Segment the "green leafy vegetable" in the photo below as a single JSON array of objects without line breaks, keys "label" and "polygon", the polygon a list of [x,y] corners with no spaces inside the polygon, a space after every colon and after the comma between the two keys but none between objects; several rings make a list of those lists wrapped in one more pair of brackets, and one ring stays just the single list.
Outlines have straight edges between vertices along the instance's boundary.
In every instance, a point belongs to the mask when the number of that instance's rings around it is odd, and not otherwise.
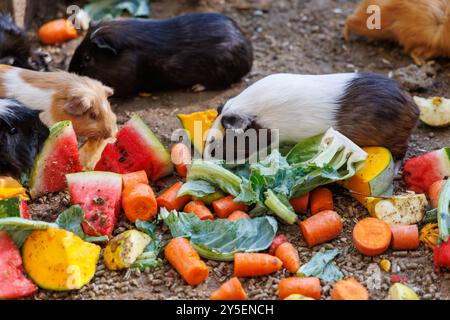
[{"label": "green leafy vegetable", "polygon": [[146,268],[154,269],[162,266],[162,259],[158,258],[164,246],[159,235],[157,235],[156,230],[157,223],[156,221],[152,223],[144,221],[137,220],[135,223],[136,227],[139,231],[143,232],[150,236],[151,242],[147,246],[144,251],[131,266],[131,268],[137,268],[143,272]]},{"label": "green leafy vegetable", "polygon": [[179,191],[178,196],[179,197],[186,195],[190,195],[196,197],[201,198],[208,195],[213,194],[216,192],[216,188],[210,183],[204,180],[190,180],[185,183],[184,183],[182,187]]},{"label": "green leafy vegetable", "polygon": [[334,262],[335,257],[340,253],[336,248],[332,250],[328,250],[324,252],[319,252],[313,256],[313,258],[307,263],[300,267],[296,275],[302,277],[307,277],[312,276],[317,277],[327,282],[335,282],[342,279],[344,276]]},{"label": "green leafy vegetable", "polygon": [[298,218],[292,207],[289,203],[285,204],[274,194],[272,190],[268,190],[266,193],[266,197],[265,204],[268,208],[284,221],[290,224],[294,224]]},{"label": "green leafy vegetable", "polygon": [[105,19],[112,19],[121,16],[125,12],[131,16],[140,17],[148,17],[150,13],[149,0],[91,0],[90,3],[85,6],[84,9],[88,14],[92,20],[97,21]]},{"label": "green leafy vegetable", "polygon": [[224,261],[232,261],[236,252],[255,252],[265,250],[270,246],[278,228],[276,220],[272,217],[268,216],[251,219],[242,219],[232,222],[226,219],[206,220],[200,220],[196,215],[173,211],[169,213],[166,209],[162,208],[160,215],[168,226],[173,237],[185,237],[189,238],[191,243],[198,253],[203,257],[211,260]]},{"label": "green leafy vegetable", "polygon": [[450,215],[449,211],[450,201],[450,178],[445,184],[440,193],[437,210],[437,218],[439,229],[439,238],[440,242],[447,242],[449,238],[450,228]]},{"label": "green leafy vegetable", "polygon": [[26,239],[33,231],[40,230],[44,230],[50,228],[54,228],[58,229],[60,227],[54,223],[49,223],[41,221],[36,221],[15,217],[10,218],[4,218],[0,219],[0,230],[8,232],[18,248],[22,246]]}]

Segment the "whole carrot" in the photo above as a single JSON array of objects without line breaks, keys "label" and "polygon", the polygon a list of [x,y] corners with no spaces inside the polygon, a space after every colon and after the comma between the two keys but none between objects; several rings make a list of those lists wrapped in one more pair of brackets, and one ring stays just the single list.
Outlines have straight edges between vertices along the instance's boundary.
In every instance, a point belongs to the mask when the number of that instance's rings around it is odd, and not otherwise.
[{"label": "whole carrot", "polygon": [[321,287],[319,278],[315,277],[291,277],[283,279],[279,282],[279,298],[283,299],[293,294],[300,294],[304,296],[313,298],[319,300],[321,296]]},{"label": "whole carrot", "polygon": [[189,195],[178,197],[178,193],[181,188],[184,184],[181,182],[177,182],[169,188],[163,192],[160,196],[157,197],[157,202],[159,207],[165,207],[168,211],[174,210],[178,211],[183,208],[185,204],[191,200]]},{"label": "whole carrot", "polygon": [[133,223],[137,220],[148,221],[156,215],[158,211],[158,207],[156,199],[152,189],[148,184],[139,183],[130,187],[125,188],[122,194],[122,206],[125,214],[129,221],[133,222]]},{"label": "whole carrot", "polygon": [[179,176],[184,177],[182,178],[186,177],[187,173],[187,167],[191,160],[191,152],[190,150],[185,144],[181,143],[177,143],[172,146],[171,151],[171,158],[177,172]]},{"label": "whole carrot", "polygon": [[234,256],[234,275],[237,277],[250,277],[267,275],[275,272],[281,269],[282,265],[282,261],[278,258],[268,254],[260,253],[236,253]]},{"label": "whole carrot", "polygon": [[369,296],[366,288],[356,280],[353,278],[350,278],[336,282],[332,290],[331,297],[332,300],[368,300]]},{"label": "whole carrot", "polygon": [[218,217],[222,219],[226,219],[229,215],[238,210],[242,211],[247,212],[248,208],[246,204],[238,203],[233,201],[235,197],[230,195],[224,198],[213,201],[213,207],[215,212]]},{"label": "whole carrot", "polygon": [[385,252],[388,248],[390,244],[391,240],[391,230],[388,224],[381,220],[372,217],[368,217],[361,220],[356,224],[353,230],[353,242],[358,251],[365,255],[369,256],[373,256],[381,254]]},{"label": "whole carrot", "polygon": [[285,242],[278,247],[275,252],[275,256],[279,258],[283,263],[284,268],[286,268],[289,272],[294,273],[296,273],[300,267],[300,260],[298,252],[292,244],[288,242]]},{"label": "whole carrot", "polygon": [[314,215],[322,211],[328,210],[332,210],[334,209],[332,192],[329,189],[325,188],[317,188],[311,192],[311,213]]},{"label": "whole carrot", "polygon": [[57,19],[46,23],[39,28],[38,35],[41,42],[47,45],[51,45],[64,42],[73,39],[77,38],[77,31],[70,20],[64,19]]},{"label": "whole carrot", "polygon": [[212,300],[247,300],[247,295],[244,290],[241,283],[237,277],[234,277],[229,280],[221,285],[219,289],[214,292],[213,293],[210,298]]},{"label": "whole carrot", "polygon": [[208,268],[204,261],[203,261],[187,239],[179,237],[171,240],[165,248],[165,256],[170,263],[184,279],[189,285],[197,285],[203,282],[208,278],[209,272]]},{"label": "whole carrot", "polygon": [[335,211],[327,210],[318,213],[305,220],[300,223],[300,228],[303,235],[307,243],[310,247],[332,240],[338,236],[342,231],[343,227],[342,223],[341,218]]},{"label": "whole carrot", "polygon": [[299,197],[298,197],[290,199],[289,201],[293,208],[296,213],[306,213],[308,209],[309,197],[309,192]]},{"label": "whole carrot", "polygon": [[236,211],[234,211],[227,219],[230,221],[236,221],[242,218],[250,219],[250,216],[246,213],[242,211],[238,210]]},{"label": "whole carrot", "polygon": [[214,220],[214,217],[209,209],[205,206],[203,202],[199,200],[195,200],[190,202],[184,207],[184,212],[189,213],[191,213],[197,215],[200,220],[204,220],[208,219],[210,220]]},{"label": "whole carrot", "polygon": [[417,225],[399,225],[397,226],[391,226],[392,237],[391,246],[392,250],[413,250],[418,248],[420,244],[419,239],[419,233]]},{"label": "whole carrot", "polygon": [[125,174],[122,175],[123,185],[124,189],[140,183],[145,184],[149,184],[149,179],[148,181],[147,173],[143,170],[139,171]]},{"label": "whole carrot", "polygon": [[270,248],[268,253],[271,255],[275,255],[276,249],[283,243],[287,242],[287,239],[285,235],[281,234],[281,235],[276,236],[273,240]]},{"label": "whole carrot", "polygon": [[444,186],[446,182],[446,180],[438,180],[431,185],[428,191],[428,196],[429,196],[432,208],[437,208],[440,194],[442,189]]}]

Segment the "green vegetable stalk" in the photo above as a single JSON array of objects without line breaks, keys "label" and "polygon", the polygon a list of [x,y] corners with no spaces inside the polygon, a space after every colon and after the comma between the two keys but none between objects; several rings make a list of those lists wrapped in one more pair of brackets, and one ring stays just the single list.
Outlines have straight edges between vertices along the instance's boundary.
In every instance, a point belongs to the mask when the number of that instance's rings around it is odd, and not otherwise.
[{"label": "green vegetable stalk", "polygon": [[444,186],[441,191],[438,203],[437,212],[437,217],[439,229],[439,238],[440,242],[447,242],[449,238],[450,218],[449,208],[450,204],[450,178]]},{"label": "green vegetable stalk", "polygon": [[294,224],[298,219],[296,213],[286,206],[275,194],[272,190],[268,190],[265,194],[266,195],[266,199],[264,203],[266,206],[280,218],[284,221],[289,224]]}]

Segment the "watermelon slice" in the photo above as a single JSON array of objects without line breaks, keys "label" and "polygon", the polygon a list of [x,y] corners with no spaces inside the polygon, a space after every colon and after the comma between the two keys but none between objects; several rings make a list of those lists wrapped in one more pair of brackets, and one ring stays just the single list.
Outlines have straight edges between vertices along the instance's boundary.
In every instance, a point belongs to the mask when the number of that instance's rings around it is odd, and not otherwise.
[{"label": "watermelon slice", "polygon": [[445,179],[450,176],[450,148],[442,148],[410,159],[406,161],[403,171],[403,176],[407,189],[419,193],[427,193],[431,185],[435,182],[439,180]]},{"label": "watermelon slice", "polygon": [[82,172],[67,175],[68,188],[72,203],[80,205],[84,212],[87,223],[83,223],[83,230],[87,235],[92,236],[104,235],[111,237],[114,228],[120,214],[120,204],[122,188],[122,176],[118,174],[106,172],[99,172],[94,171],[90,172]]},{"label": "watermelon slice", "polygon": [[7,199],[3,200],[0,200],[0,218],[11,217],[20,217],[25,219],[29,219],[30,215],[29,209],[27,204],[24,200],[19,197],[15,197]]},{"label": "watermelon slice", "polygon": [[34,198],[53,192],[57,192],[63,190],[66,185],[66,180],[65,175],[69,173],[79,172],[82,168],[79,157],[77,137],[70,121],[63,121],[55,124],[51,127],[49,136],[45,143],[43,148],[37,157],[32,171],[29,184],[31,197]]},{"label": "watermelon slice", "polygon": [[121,129],[116,136],[116,142],[106,146],[99,161],[95,167],[95,171],[104,171],[124,174],[144,170],[147,172],[148,177],[154,181],[173,172],[173,165],[168,151],[138,115],[134,115]]},{"label": "watermelon slice", "polygon": [[35,293],[38,289],[36,285],[34,285],[32,281],[25,277],[22,264],[22,260],[19,251],[7,232],[5,231],[0,231],[0,299],[15,299],[29,296]]}]

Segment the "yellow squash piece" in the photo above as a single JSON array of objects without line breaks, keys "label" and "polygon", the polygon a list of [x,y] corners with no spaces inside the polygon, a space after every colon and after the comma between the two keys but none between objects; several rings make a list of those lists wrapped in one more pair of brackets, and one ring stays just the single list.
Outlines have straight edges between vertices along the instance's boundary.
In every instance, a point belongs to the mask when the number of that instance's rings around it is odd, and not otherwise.
[{"label": "yellow squash piece", "polygon": [[366,196],[373,196],[390,195],[392,188],[394,176],[394,161],[391,152],[387,149],[383,147],[365,147],[363,149],[368,155],[363,168],[356,173],[353,177],[348,180],[343,182],[343,186],[349,190],[355,192],[351,194],[354,197],[364,205],[366,205]]},{"label": "yellow squash piece", "polygon": [[22,254],[24,267],[27,273],[38,286],[50,290],[68,290],[79,289],[90,282],[94,275],[99,257],[101,248],[97,245],[84,241],[73,233],[62,229],[47,229],[45,230],[35,231],[28,237],[23,246]]},{"label": "yellow squash piece", "polygon": [[412,289],[407,286],[400,283],[394,283],[389,290],[387,300],[420,300],[418,296]]},{"label": "yellow squash piece", "polygon": [[117,270],[129,268],[143,252],[152,239],[146,234],[136,230],[128,230],[113,238],[108,244],[104,252],[104,260],[105,264],[109,270]]},{"label": "yellow squash piece", "polygon": [[415,96],[414,99],[420,110],[420,117],[421,121],[430,126],[437,127],[442,127],[450,125],[450,99],[439,97],[434,97],[427,99]]},{"label": "yellow squash piece", "polygon": [[381,198],[369,197],[366,198],[366,206],[371,216],[379,219],[391,225],[397,225],[402,224],[407,225],[419,223],[423,218],[426,212],[428,206],[428,202],[424,194],[419,194],[409,193],[407,194]]},{"label": "yellow squash piece", "polygon": [[19,197],[26,201],[30,199],[26,193],[26,189],[16,180],[10,177],[4,176],[0,176],[0,200],[3,200],[8,199],[14,197]]},{"label": "yellow squash piece", "polygon": [[391,264],[390,260],[386,259],[382,259],[379,263],[380,268],[384,271],[386,272],[390,272],[391,268]]},{"label": "yellow squash piece", "polygon": [[190,139],[195,148],[200,152],[203,153],[207,132],[212,126],[214,122],[218,115],[217,110],[211,109],[206,111],[191,113],[193,114],[178,114],[177,116],[181,123],[183,127],[187,132]]}]

